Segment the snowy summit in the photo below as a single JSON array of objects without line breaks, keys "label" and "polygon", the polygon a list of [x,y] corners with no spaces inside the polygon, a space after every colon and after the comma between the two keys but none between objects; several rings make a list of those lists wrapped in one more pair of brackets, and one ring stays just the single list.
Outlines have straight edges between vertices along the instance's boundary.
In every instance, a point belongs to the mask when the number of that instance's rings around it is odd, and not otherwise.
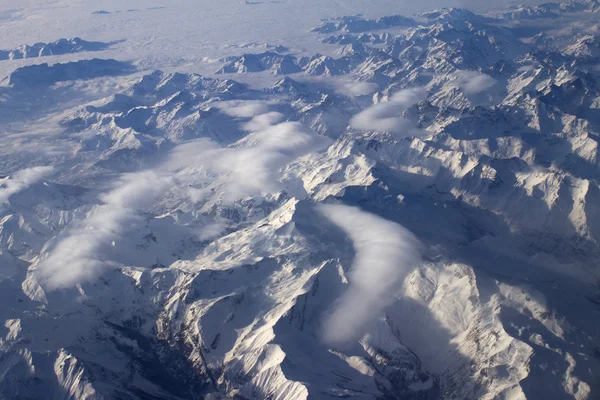
[{"label": "snowy summit", "polygon": [[600,0],[518,4],[449,0],[410,1],[376,0],[193,1],[125,0],[77,1],[3,0],[0,11],[0,400],[147,400],[313,400],[344,398],[356,400],[599,399],[600,391]]}]

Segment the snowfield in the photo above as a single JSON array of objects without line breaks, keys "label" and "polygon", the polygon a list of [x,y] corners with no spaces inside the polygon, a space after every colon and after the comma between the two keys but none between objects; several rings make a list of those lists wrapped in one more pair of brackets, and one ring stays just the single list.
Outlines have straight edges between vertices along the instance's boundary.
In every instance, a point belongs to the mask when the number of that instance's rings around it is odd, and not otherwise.
[{"label": "snowfield", "polygon": [[0,399],[247,399],[301,400],[310,399],[594,399],[600,396],[600,83],[600,0],[518,5],[505,2],[350,0],[171,2],[132,0],[73,1],[5,0],[0,10]]}]

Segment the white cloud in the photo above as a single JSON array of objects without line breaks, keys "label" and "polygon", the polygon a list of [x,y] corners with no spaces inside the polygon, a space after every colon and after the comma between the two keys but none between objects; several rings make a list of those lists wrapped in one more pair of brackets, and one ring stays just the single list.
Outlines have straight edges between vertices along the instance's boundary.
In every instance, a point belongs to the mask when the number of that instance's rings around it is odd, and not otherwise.
[{"label": "white cloud", "polygon": [[278,178],[281,169],[289,163],[302,156],[326,147],[330,142],[328,138],[318,135],[298,122],[284,122],[248,136],[234,147],[225,148],[209,152],[202,157],[204,165],[216,174],[221,175],[224,183],[223,200],[229,202],[248,196],[258,195],[262,193],[275,192],[282,188]]},{"label": "white cloud", "polygon": [[312,86],[323,89],[327,91],[333,91],[344,96],[354,97],[370,95],[376,92],[380,88],[377,84],[369,82],[352,81],[342,77],[328,76],[308,76],[300,78],[299,81],[308,83]]},{"label": "white cloud", "polygon": [[[275,192],[282,190],[280,179],[280,170],[296,159],[310,153],[325,148],[331,141],[327,138],[316,133],[298,122],[280,122],[285,116],[276,112],[268,112],[254,116],[243,128],[253,132],[228,148],[221,148],[204,138],[178,146],[173,152],[166,164],[172,169],[181,168],[194,171],[193,176],[184,171],[178,178],[184,180],[188,179],[196,183],[204,181],[207,185],[212,182],[219,181],[221,187],[220,192],[222,201],[230,203],[246,197]],[[212,191],[203,188],[192,188],[187,191],[194,202],[199,202]],[[202,177],[199,176],[199,168],[206,174]],[[235,111],[234,114],[240,116],[241,112]],[[249,112],[244,114],[247,117],[253,114]],[[232,102],[227,102],[231,109]]]},{"label": "white cloud", "polygon": [[346,95],[355,97],[356,96],[363,96],[372,94],[378,90],[378,86],[374,83],[362,82],[348,82],[341,85],[337,90],[340,93]]},{"label": "white cloud", "polygon": [[380,315],[384,308],[390,304],[407,276],[421,261],[420,249],[421,245],[411,232],[397,224],[356,208],[340,205],[319,205],[318,210],[332,222],[343,230],[352,240],[355,251],[355,258],[349,274],[349,286],[345,293],[336,301],[332,310],[327,316],[323,326],[323,340],[330,345],[344,345],[361,338],[369,324]]},{"label": "white cloud", "polygon": [[477,94],[485,91],[491,88],[496,84],[496,80],[490,76],[476,71],[459,71],[454,74],[456,78],[458,84],[461,88],[466,94]]},{"label": "white cloud", "polygon": [[81,225],[67,231],[59,240],[48,256],[39,263],[36,268],[37,277],[44,288],[50,290],[71,287],[78,283],[91,280],[102,274],[105,269],[111,267],[115,264],[111,257],[113,248],[122,238],[144,221],[137,211],[152,206],[162,192],[174,183],[171,178],[159,175],[152,171],[148,171],[125,175],[119,180],[115,188],[101,197],[105,204],[94,209]]},{"label": "white cloud", "polygon": [[[115,185],[113,189],[99,197],[105,203],[95,208],[81,224],[66,231],[50,251],[48,256],[39,262],[36,268],[38,278],[43,287],[48,290],[65,288],[97,278],[107,269],[119,266],[114,260],[115,248],[144,222],[139,211],[151,209],[165,192],[178,188],[193,201],[199,201],[210,191],[186,187],[191,182],[199,180],[213,181],[217,178],[222,184],[222,200],[229,202],[245,197],[280,190],[279,170],[296,158],[326,146],[330,140],[316,134],[299,123],[285,122],[249,135],[232,147],[220,148],[208,139],[197,140],[176,147],[166,162],[154,170],[124,175]],[[225,226],[218,224],[208,224],[197,232],[199,240],[208,240],[221,232]],[[200,166],[206,172],[203,176],[195,166]]]},{"label": "white cloud", "polygon": [[202,229],[197,232],[198,239],[204,241],[213,239],[218,237],[222,233],[224,232],[226,228],[227,228],[225,224],[214,222],[216,223],[209,223],[205,225]]},{"label": "white cloud", "polygon": [[53,172],[53,167],[49,166],[41,166],[21,170],[15,173],[6,180],[0,187],[0,205],[7,202],[11,196],[25,189],[31,185],[41,180]]},{"label": "white cloud", "polygon": [[364,110],[352,118],[350,123],[352,127],[356,129],[380,131],[393,133],[400,137],[411,136],[417,136],[422,133],[414,127],[415,123],[399,116],[402,112],[412,105],[418,103],[426,98],[426,92],[421,88],[414,88],[400,91],[391,97],[389,101],[376,104]]},{"label": "white cloud", "polygon": [[400,91],[396,93],[391,97],[390,101],[398,105],[403,108],[407,108],[414,104],[426,99],[427,95],[423,88],[417,87],[419,88],[415,88],[405,89]]},{"label": "white cloud", "polygon": [[214,106],[227,115],[236,118],[244,119],[251,118],[251,120],[243,124],[243,128],[248,131],[253,132],[263,130],[284,120],[285,116],[278,112],[270,111],[267,103],[255,100],[233,100],[229,101],[223,101],[214,103]]},{"label": "white cloud", "polygon": [[254,132],[266,129],[280,122],[285,118],[283,114],[276,112],[268,112],[263,114],[255,116],[251,121],[247,123],[243,126],[246,131]]},{"label": "white cloud", "polygon": [[265,102],[253,100],[233,100],[229,101],[215,102],[214,106],[221,110],[226,114],[233,117],[242,118],[251,118],[268,112],[269,110],[268,106]]},{"label": "white cloud", "polygon": [[[97,278],[108,268],[118,267],[117,247],[145,222],[139,213],[153,208],[165,192],[178,193],[197,203],[210,194],[218,195],[225,202],[232,202],[247,197],[281,190],[280,170],[297,158],[327,146],[331,141],[296,122],[280,122],[284,117],[281,113],[271,112],[265,102],[253,101],[229,101],[215,104],[223,112],[235,118],[252,118],[244,127],[252,133],[230,147],[222,148],[208,139],[200,139],[175,147],[166,161],[153,170],[123,175],[110,191],[99,196],[104,204],[95,208],[81,224],[74,226],[62,234],[54,246],[47,251],[48,256],[36,265],[36,274],[44,289],[51,290],[69,287]],[[196,232],[199,239],[208,240],[223,231],[224,225],[208,223]],[[19,174],[24,184],[39,175],[32,172]],[[215,193],[206,188],[215,181],[221,190]],[[203,187],[194,187],[199,181]]]},{"label": "white cloud", "polygon": [[519,72],[527,72],[531,71],[535,69],[535,65],[531,64],[527,65],[523,65],[521,66],[516,70]]},{"label": "white cloud", "polygon": [[206,138],[202,138],[195,140],[189,141],[174,148],[170,153],[168,158],[163,167],[170,170],[174,170],[195,165],[200,163],[205,155],[212,151],[220,149],[218,144]]}]

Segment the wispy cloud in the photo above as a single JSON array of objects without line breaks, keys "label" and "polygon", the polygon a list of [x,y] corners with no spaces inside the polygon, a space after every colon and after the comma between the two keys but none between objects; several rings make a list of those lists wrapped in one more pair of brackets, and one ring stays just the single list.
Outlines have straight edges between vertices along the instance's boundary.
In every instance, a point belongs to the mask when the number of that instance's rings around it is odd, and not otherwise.
[{"label": "wispy cloud", "polygon": [[399,136],[417,136],[423,133],[414,127],[415,123],[400,116],[402,112],[412,105],[418,103],[426,98],[426,93],[422,88],[404,89],[393,95],[389,101],[376,104],[362,111],[351,119],[351,127],[356,129],[389,132]]},{"label": "wispy cloud", "polygon": [[340,86],[337,91],[342,94],[355,97],[358,96],[364,96],[372,94],[378,90],[378,86],[374,83],[362,82],[348,82],[341,85]]},{"label": "wispy cloud", "polygon": [[15,173],[0,185],[0,206],[8,201],[11,196],[25,189],[31,185],[41,180],[53,172],[53,167],[49,166],[41,166],[21,170]]},{"label": "wispy cloud", "polygon": [[[298,122],[280,122],[285,118],[281,113],[270,111],[262,102],[219,102],[218,107],[224,112],[237,118],[252,118],[242,126],[251,133],[230,147],[220,148],[207,140],[199,140],[179,146],[173,153],[170,163],[178,163],[191,169],[202,167],[210,176],[212,181],[219,180],[221,200],[227,204],[247,197],[281,191],[280,170],[293,161],[305,155],[322,149],[331,143],[330,139],[320,135]],[[192,189],[192,195],[197,202],[210,192],[200,189]]]},{"label": "wispy cloud", "polygon": [[269,105],[266,102],[254,100],[233,100],[231,101],[224,101],[215,103],[214,106],[227,115],[236,118],[246,119],[250,118],[252,119],[241,126],[247,131],[254,132],[266,129],[284,120],[285,116],[278,112],[270,111]]},{"label": "wispy cloud", "polygon": [[476,71],[457,71],[454,75],[458,84],[461,88],[466,94],[476,94],[481,93],[491,88],[496,84],[496,80],[490,76],[486,74]]},{"label": "wispy cloud", "polygon": [[267,129],[272,126],[284,120],[285,116],[278,112],[268,112],[263,114],[259,115],[253,117],[252,120],[243,125],[244,129],[251,132],[255,132]]},{"label": "wispy cloud", "polygon": [[231,100],[229,101],[222,101],[214,103],[215,106],[229,116],[241,118],[251,118],[269,112],[268,104],[264,102],[256,100]]},{"label": "wispy cloud", "polygon": [[225,148],[207,152],[202,158],[205,166],[219,176],[224,185],[222,194],[224,202],[231,202],[245,197],[280,191],[282,187],[279,178],[280,170],[295,159],[326,147],[331,142],[327,138],[318,135],[300,123],[294,122],[284,122],[255,133],[249,135],[234,147]]},{"label": "wispy cloud", "polygon": [[36,268],[37,277],[44,288],[51,290],[69,287],[96,278],[106,269],[116,265],[111,257],[122,238],[143,223],[143,219],[138,211],[151,206],[160,194],[172,184],[172,178],[161,176],[152,171],[131,174],[125,175],[117,183],[114,189],[100,197],[104,204],[94,209],[88,217],[79,225],[70,229],[60,238],[55,247],[51,249],[49,256],[41,261]]},{"label": "wispy cloud", "polygon": [[[123,175],[113,189],[100,196],[103,204],[95,208],[84,221],[64,232],[47,252],[48,256],[38,263],[36,270],[39,281],[46,290],[65,288],[97,278],[108,268],[118,267],[115,255],[120,245],[145,222],[140,212],[154,207],[165,193],[176,192],[195,202],[203,200],[207,195],[220,196],[222,202],[232,202],[245,197],[281,190],[280,170],[289,163],[299,157],[322,148],[329,144],[329,139],[318,135],[299,123],[285,122],[270,126],[270,121],[276,121],[265,108],[259,105],[240,104],[235,106],[230,115],[247,118],[264,116],[264,120],[255,121],[257,127],[267,128],[253,133],[231,147],[223,148],[207,139],[196,140],[176,147],[165,162],[153,170]],[[211,182],[218,181],[221,188],[219,194],[188,186],[197,181]],[[215,223],[207,226],[197,237],[207,239],[222,231],[223,226]]]},{"label": "wispy cloud", "polygon": [[384,308],[392,302],[395,294],[408,274],[421,262],[420,243],[411,232],[397,224],[356,208],[342,205],[319,205],[318,210],[332,222],[343,230],[352,240],[355,251],[355,258],[349,274],[349,286],[345,293],[336,301],[333,308],[324,321],[323,330],[323,339],[327,344],[338,346],[347,344],[361,338],[369,324],[380,315]]}]

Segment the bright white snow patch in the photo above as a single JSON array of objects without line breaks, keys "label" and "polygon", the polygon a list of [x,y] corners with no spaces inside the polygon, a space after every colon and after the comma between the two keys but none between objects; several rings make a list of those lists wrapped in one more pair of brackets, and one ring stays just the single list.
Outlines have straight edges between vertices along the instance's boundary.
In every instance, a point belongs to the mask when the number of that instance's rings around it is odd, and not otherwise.
[{"label": "bright white snow patch", "polygon": [[393,301],[394,295],[405,279],[421,261],[420,249],[421,245],[414,235],[400,225],[363,211],[358,208],[340,205],[319,205],[318,210],[332,222],[343,230],[352,240],[356,254],[349,276],[349,288],[338,300],[324,322],[323,340],[330,345],[343,345],[359,339],[364,333],[364,329],[379,316],[383,309]]}]

